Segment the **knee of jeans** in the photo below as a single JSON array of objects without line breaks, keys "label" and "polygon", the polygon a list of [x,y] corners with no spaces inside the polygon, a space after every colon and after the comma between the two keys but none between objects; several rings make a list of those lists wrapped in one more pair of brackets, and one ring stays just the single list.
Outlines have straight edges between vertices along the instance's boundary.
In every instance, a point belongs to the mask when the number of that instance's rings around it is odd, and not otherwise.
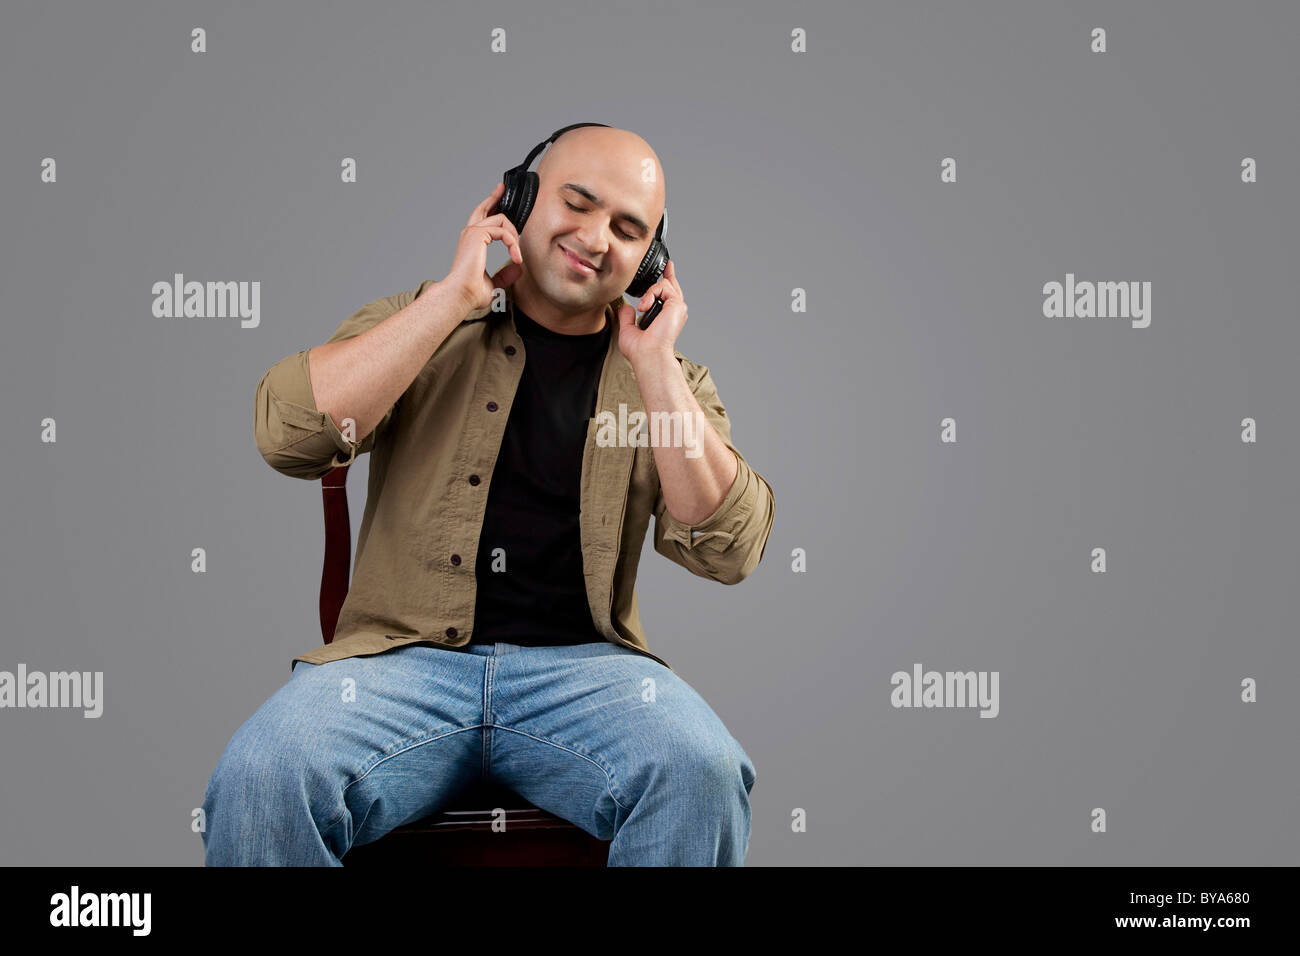
[{"label": "knee of jeans", "polygon": [[742,756],[740,760],[740,767],[743,783],[747,793],[752,792],[756,779],[756,769],[748,756],[742,752]]},{"label": "knee of jeans", "polygon": [[251,794],[301,791],[306,781],[315,775],[304,749],[287,740],[272,744],[263,738],[247,734],[236,734],[223,753],[211,778],[209,793],[213,797],[221,795],[235,795],[237,799],[248,799]]},{"label": "knee of jeans", "polygon": [[736,758],[737,764],[739,768],[743,784],[747,793],[752,792],[753,787],[756,780],[756,768],[746,752],[737,743],[736,748],[738,752]]},{"label": "knee of jeans", "polygon": [[730,784],[739,779],[747,793],[751,792],[757,773],[746,751],[733,739],[701,744],[693,750],[689,770],[692,777],[698,780],[700,775],[706,775],[720,786]]}]

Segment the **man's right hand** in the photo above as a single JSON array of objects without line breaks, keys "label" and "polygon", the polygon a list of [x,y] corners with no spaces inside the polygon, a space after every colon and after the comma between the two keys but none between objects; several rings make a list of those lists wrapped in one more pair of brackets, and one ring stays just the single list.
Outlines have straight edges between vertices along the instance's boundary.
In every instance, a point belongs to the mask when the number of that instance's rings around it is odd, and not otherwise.
[{"label": "man's right hand", "polygon": [[[459,295],[465,304],[467,313],[490,305],[496,288],[510,286],[521,274],[522,253],[518,233],[514,226],[503,213],[495,212],[506,187],[500,181],[489,196],[474,209],[461,233],[451,271],[442,283]],[[496,240],[500,240],[509,248],[511,260],[492,277],[486,271],[487,248]]]}]

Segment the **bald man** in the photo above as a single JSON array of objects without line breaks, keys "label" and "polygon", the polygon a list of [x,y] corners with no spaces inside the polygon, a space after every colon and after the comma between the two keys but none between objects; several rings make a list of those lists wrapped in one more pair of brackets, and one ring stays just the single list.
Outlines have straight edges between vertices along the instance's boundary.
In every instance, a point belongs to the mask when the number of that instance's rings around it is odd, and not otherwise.
[{"label": "bald man", "polygon": [[[435,812],[476,782],[501,786],[609,842],[608,865],[743,865],[750,833],[754,763],[700,695],[645,645],[633,582],[650,516],[655,518],[655,550],[699,576],[735,585],[759,563],[773,520],[772,488],[730,442],[730,424],[709,373],[674,348],[688,314],[673,262],[636,306],[664,300],[660,316],[644,331],[622,296],[645,256],[665,209],[665,181],[658,157],[642,137],[621,128],[579,127],[556,138],[538,164],[539,194],[521,232],[499,210],[502,182],[470,214],[447,277],[369,304],[340,326],[328,343],[277,362],[258,385],[256,426],[259,450],[276,471],[311,480],[372,451],[368,496],[351,584],[332,642],[294,658],[290,679],[233,735],[209,784],[204,800],[208,865],[342,865],[349,850]],[[628,443],[598,425],[644,413],[674,416],[683,426]],[[493,276],[486,271],[486,249],[499,240],[511,257]]]}]

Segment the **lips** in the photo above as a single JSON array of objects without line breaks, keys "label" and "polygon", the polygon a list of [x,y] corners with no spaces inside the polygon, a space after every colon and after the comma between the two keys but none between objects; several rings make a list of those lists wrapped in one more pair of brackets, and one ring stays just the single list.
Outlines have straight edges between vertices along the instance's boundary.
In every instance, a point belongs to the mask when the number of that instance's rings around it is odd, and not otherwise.
[{"label": "lips", "polygon": [[577,267],[581,271],[587,271],[593,274],[599,271],[595,266],[586,260],[577,256],[563,246],[559,246],[567,259]]}]

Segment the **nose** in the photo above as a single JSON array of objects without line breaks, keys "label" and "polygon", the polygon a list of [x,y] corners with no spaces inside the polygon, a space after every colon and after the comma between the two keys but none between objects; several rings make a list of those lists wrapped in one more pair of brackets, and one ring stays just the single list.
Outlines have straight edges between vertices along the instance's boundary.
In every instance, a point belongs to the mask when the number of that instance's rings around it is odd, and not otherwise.
[{"label": "nose", "polygon": [[585,258],[591,261],[598,261],[608,248],[608,241],[605,237],[605,231],[603,225],[595,224],[589,220],[583,224],[576,234],[582,248],[575,250]]}]

